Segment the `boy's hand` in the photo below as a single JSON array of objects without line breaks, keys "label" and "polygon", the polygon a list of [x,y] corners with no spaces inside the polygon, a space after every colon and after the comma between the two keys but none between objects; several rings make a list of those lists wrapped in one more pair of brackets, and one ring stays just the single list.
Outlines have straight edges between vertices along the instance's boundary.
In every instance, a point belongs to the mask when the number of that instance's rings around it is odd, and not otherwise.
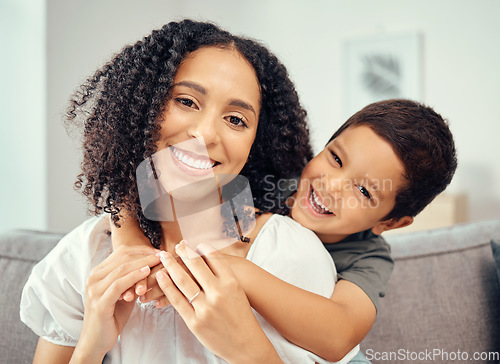
[{"label": "boy's hand", "polygon": [[166,307],[169,303],[168,301],[159,287],[156,278],[156,273],[164,267],[160,264],[157,265],[153,267],[152,266],[149,276],[145,278],[140,281],[134,286],[129,289],[123,293],[122,298],[127,301],[133,297],[138,296],[141,302],[146,303],[155,300],[160,301],[155,305],[159,308]]},{"label": "boy's hand", "polygon": [[142,280],[135,285],[135,294],[140,297],[141,296],[145,294],[147,292],[148,282],[147,278],[143,279],[145,280]]},{"label": "boy's hand", "polygon": [[[127,301],[138,295],[141,302],[145,303],[157,300],[155,306],[158,308],[163,308],[170,304],[164,293],[158,284],[156,277],[156,273],[161,270],[166,271],[161,263],[151,268],[151,271],[148,277],[139,282],[133,287],[123,293],[122,298]],[[193,279],[194,279],[191,273],[180,258],[176,257],[178,263],[188,274]]]},{"label": "boy's hand", "polygon": [[[165,307],[170,304],[169,300],[168,300],[163,291],[159,286],[156,277],[156,273],[161,270],[167,273],[162,264],[160,264],[151,269],[151,274],[143,281],[147,281],[144,283],[140,282],[146,286],[147,286],[147,291],[144,295],[139,295],[140,300],[144,303],[149,302],[156,300],[157,301],[155,305],[157,308],[161,308]],[[177,262],[191,278],[191,279],[195,280],[192,274],[186,266],[180,257],[176,256],[175,259]]]},{"label": "boy's hand", "polygon": [[[158,285],[155,276],[156,272],[162,268],[161,263],[151,268],[151,272],[149,276],[143,279],[138,282],[132,287],[122,294],[121,299],[128,301],[137,295],[140,298],[141,302],[145,303],[153,300],[158,299],[163,295],[155,295],[152,293],[150,293],[152,289],[156,288],[155,292],[159,291]],[[129,244],[128,249],[133,248]],[[146,295],[150,299],[145,299]],[[155,249],[156,253],[160,251]],[[141,247],[139,244],[137,247]]]},{"label": "boy's hand", "polygon": [[[156,285],[156,281],[155,277],[153,273],[151,273],[148,278],[146,278],[138,282],[135,286],[134,290],[129,291],[131,292],[129,293],[134,293],[134,291],[137,296],[141,297],[143,296],[151,289]],[[158,266],[152,268],[155,269],[156,267],[155,273],[160,268],[159,264]]]},{"label": "boy's hand", "polygon": [[[150,275],[144,280],[144,284],[147,288],[139,297],[140,301],[144,303],[150,302],[156,300],[156,307],[161,308],[166,306],[170,303],[166,298],[163,292],[160,288],[156,279],[156,273],[163,269],[163,265],[160,264],[152,268]],[[136,287],[136,293],[137,291],[137,285]]]}]

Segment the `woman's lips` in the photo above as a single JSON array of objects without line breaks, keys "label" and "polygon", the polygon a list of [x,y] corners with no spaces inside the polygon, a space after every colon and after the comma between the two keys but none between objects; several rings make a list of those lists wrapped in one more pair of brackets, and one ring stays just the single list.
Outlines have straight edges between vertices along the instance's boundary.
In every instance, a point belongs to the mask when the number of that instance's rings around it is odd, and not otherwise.
[{"label": "woman's lips", "polygon": [[207,175],[213,172],[213,168],[220,163],[213,160],[206,156],[201,155],[178,148],[174,146],[170,146],[171,155],[174,162],[178,167],[186,173],[191,175],[200,176]]}]

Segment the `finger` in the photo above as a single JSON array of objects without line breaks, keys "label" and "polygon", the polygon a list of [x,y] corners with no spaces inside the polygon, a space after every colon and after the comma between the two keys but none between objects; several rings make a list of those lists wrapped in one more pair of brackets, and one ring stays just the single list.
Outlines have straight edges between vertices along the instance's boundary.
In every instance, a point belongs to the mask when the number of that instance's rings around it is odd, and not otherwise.
[{"label": "finger", "polygon": [[[144,303],[159,299],[161,297],[165,297],[163,292],[158,285],[157,279],[156,278],[156,274],[160,269],[164,269],[163,263],[162,265],[161,263],[156,266],[152,268],[150,273],[147,279],[147,291],[141,295],[140,295],[139,299]],[[159,257],[159,252],[158,255]]]},{"label": "finger", "polygon": [[171,279],[176,286],[185,297],[189,298],[193,297],[196,293],[200,291],[200,287],[198,285],[184,270],[180,265],[173,257],[170,253],[165,252],[161,252],[161,260],[167,271]]},{"label": "finger", "polygon": [[163,264],[159,264],[151,269],[151,272],[147,279],[147,283],[148,291],[155,288],[156,287],[158,287],[158,284],[156,278],[156,272],[164,268]]},{"label": "finger", "polygon": [[194,307],[190,304],[188,302],[186,298],[176,286],[170,278],[167,273],[160,269],[156,274],[159,286],[165,294],[166,298],[169,300],[172,305],[179,313],[186,322],[194,317]]},{"label": "finger", "polygon": [[123,261],[123,259],[129,259],[135,256],[139,257],[140,256],[147,256],[156,254],[157,250],[152,247],[146,246],[140,246],[126,247],[122,246],[118,248],[105,259],[105,260],[95,267],[96,271],[109,267],[110,261]]},{"label": "finger", "polygon": [[118,253],[119,252],[114,252],[101,263],[92,270],[92,276],[95,280],[100,281],[104,279],[112,272],[118,269],[124,269],[118,267],[129,263],[136,262],[136,264],[129,269],[127,273],[142,266],[147,265],[151,267],[158,265],[160,261],[159,257],[154,254],[147,255],[124,252]]},{"label": "finger", "polygon": [[147,291],[148,287],[148,277],[146,277],[146,278],[138,282],[135,286],[135,294],[139,296],[140,296],[144,295]]},{"label": "finger", "polygon": [[[153,255],[152,256],[148,256],[121,264],[108,274],[105,277],[99,278],[100,274],[93,276],[93,278],[96,288],[101,288],[103,292],[112,284],[119,279],[125,276],[134,271],[138,270],[144,266],[148,266],[155,265],[159,258]],[[130,288],[137,282],[133,282],[131,286],[125,288],[121,293]],[[134,292],[132,289],[132,293],[135,298]],[[144,276],[142,279],[146,278],[148,276]]]},{"label": "finger", "polygon": [[150,290],[143,295],[138,298],[144,303],[149,302],[160,299],[162,297],[164,297],[164,293],[160,287],[159,288],[158,282],[156,282],[155,287]]},{"label": "finger", "polygon": [[175,248],[177,253],[198,283],[200,284],[202,288],[207,289],[213,282],[214,278],[214,274],[209,267],[203,258],[197,253],[193,250],[182,240]]},{"label": "finger", "polygon": [[127,290],[121,295],[120,299],[122,299],[128,302],[131,302],[135,297],[134,290],[131,288]]},{"label": "finger", "polygon": [[197,245],[197,250],[204,258],[208,266],[216,277],[223,277],[229,275],[234,275],[234,274],[225,256],[216,249],[210,245],[205,243]]},{"label": "finger", "polygon": [[114,305],[119,299],[122,295],[125,290],[132,286],[140,280],[145,278],[149,274],[150,270],[149,266],[146,265],[123,276],[118,279],[111,284],[104,292],[102,296],[102,303],[106,305]]},{"label": "finger", "polygon": [[164,295],[158,299],[155,304],[156,307],[159,308],[163,308],[169,305],[170,305],[170,303],[166,296]]}]

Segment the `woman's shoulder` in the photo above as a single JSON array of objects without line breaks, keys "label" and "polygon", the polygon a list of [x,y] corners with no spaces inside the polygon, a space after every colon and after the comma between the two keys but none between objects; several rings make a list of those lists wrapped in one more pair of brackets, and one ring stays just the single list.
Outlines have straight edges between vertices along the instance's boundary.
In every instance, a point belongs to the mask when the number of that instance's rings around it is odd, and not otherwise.
[{"label": "woman's shoulder", "polygon": [[81,317],[83,317],[83,299],[85,292],[86,279],[90,270],[110,253],[111,244],[107,230],[109,230],[109,219],[105,216],[89,218],[62,238],[60,242],[34,267],[23,290],[20,306],[20,312],[21,320],[37,334],[54,343],[61,345],[75,346],[81,327]]},{"label": "woman's shoulder", "polygon": [[47,256],[37,264],[36,269],[44,269],[57,270],[56,268],[64,269],[69,266],[74,270],[81,272],[90,270],[112,252],[111,240],[109,235],[110,225],[110,220],[105,214],[87,219],[63,237]]},{"label": "woman's shoulder", "polygon": [[108,215],[102,215],[98,216],[92,217],[83,222],[72,230],[62,238],[58,245],[70,245],[75,247],[78,246],[92,245],[96,246],[104,244],[109,240],[110,242],[110,220]]}]

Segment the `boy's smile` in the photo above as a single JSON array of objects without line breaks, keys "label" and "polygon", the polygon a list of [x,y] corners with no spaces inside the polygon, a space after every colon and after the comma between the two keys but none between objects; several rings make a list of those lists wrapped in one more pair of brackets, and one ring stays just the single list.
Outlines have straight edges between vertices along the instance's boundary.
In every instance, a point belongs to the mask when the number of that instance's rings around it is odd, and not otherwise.
[{"label": "boy's smile", "polygon": [[310,213],[320,218],[323,217],[328,217],[328,215],[335,215],[326,205],[328,204],[311,185],[310,187],[309,196],[306,205],[305,203],[305,208],[308,208]]},{"label": "boy's smile", "polygon": [[369,126],[356,126],[347,129],[327,145],[324,150],[309,162],[302,174],[298,190],[294,198],[291,213],[293,218],[304,226],[314,231],[324,243],[337,242],[351,234],[371,228],[378,234],[390,228],[383,219],[394,208],[396,195],[405,182],[403,165],[390,144],[378,135]]}]

